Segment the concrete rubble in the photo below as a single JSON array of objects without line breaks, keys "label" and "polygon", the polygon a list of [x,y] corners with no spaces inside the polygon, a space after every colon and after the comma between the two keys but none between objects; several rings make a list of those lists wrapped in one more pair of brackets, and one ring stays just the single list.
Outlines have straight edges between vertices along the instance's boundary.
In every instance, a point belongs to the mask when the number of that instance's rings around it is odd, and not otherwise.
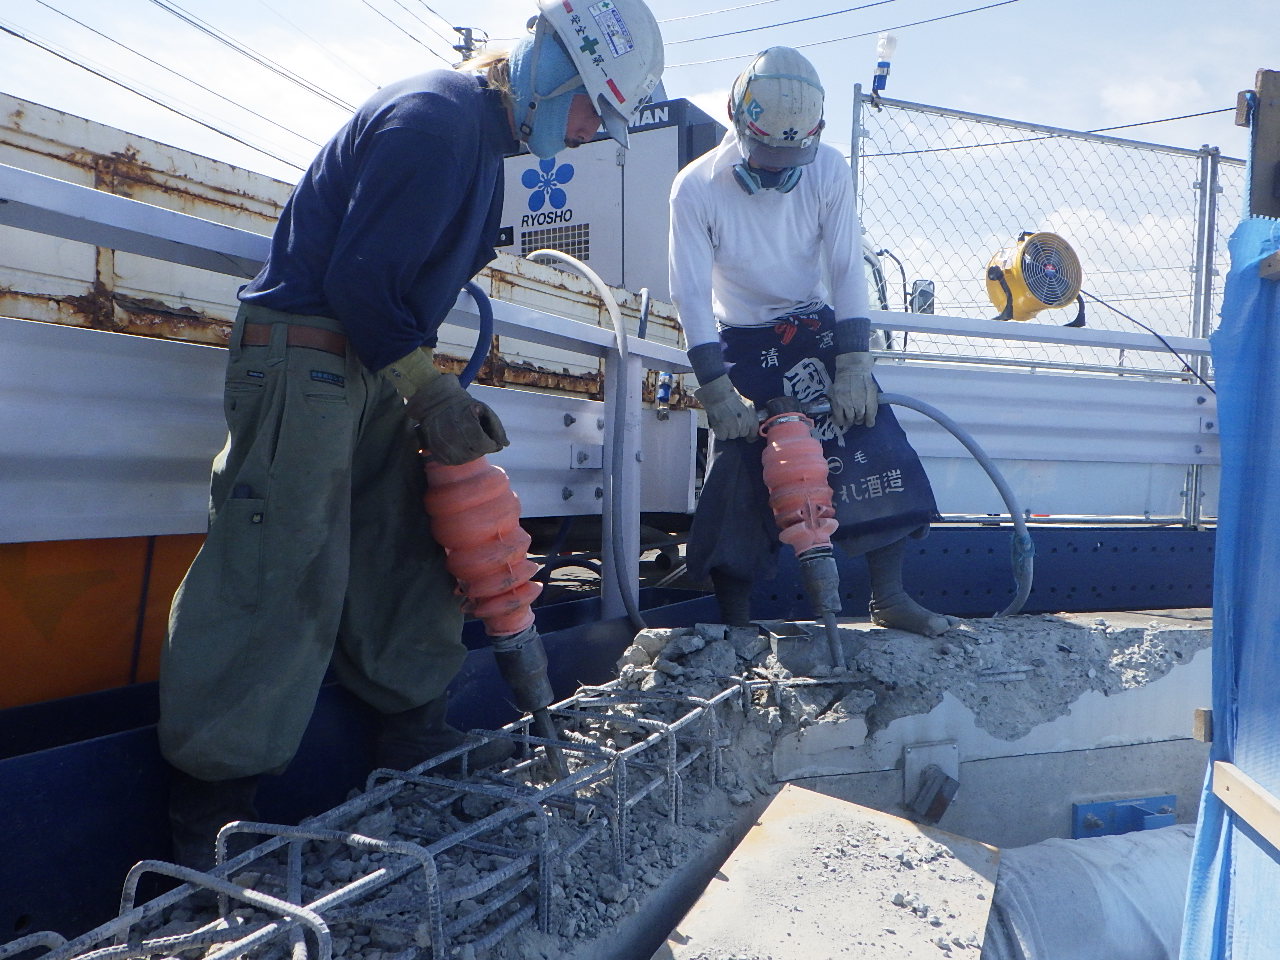
[{"label": "concrete rubble", "polygon": [[[850,669],[833,674],[819,625],[810,642],[796,642],[793,625],[769,624],[743,629],[714,624],[642,631],[622,654],[610,703],[582,714],[612,752],[644,739],[650,719],[673,723],[675,712],[663,695],[694,703],[720,698],[711,734],[719,748],[694,757],[675,785],[665,784],[630,802],[622,837],[612,837],[604,815],[617,801],[601,783],[557,800],[554,811],[514,816],[436,858],[439,886],[476,893],[447,907],[448,955],[463,960],[592,960],[650,956],[783,782],[820,771],[845,772],[876,760],[876,740],[902,721],[926,717],[947,705],[971,717],[975,736],[1012,744],[1067,717],[1091,697],[1109,698],[1148,687],[1209,647],[1209,623],[1178,615],[1136,614],[1101,617],[1035,616],[966,621],[940,638],[930,639],[862,624],[842,624]],[[846,883],[849,870],[882,877],[887,907],[940,955],[977,955],[980,929],[933,921],[937,900],[909,882],[932,871],[942,848],[892,843],[872,831],[812,853],[816,876]],[[431,955],[429,932],[419,908],[428,883],[421,872],[403,868],[403,878],[362,903],[336,909],[327,917],[334,957],[392,960]],[[339,828],[383,841],[417,841],[483,826],[502,805],[526,803],[520,790],[460,793],[424,784],[406,794],[415,804],[380,806]],[[400,859],[395,854],[325,842],[306,847],[302,881],[311,900]],[[181,900],[146,937],[178,935],[207,923],[210,917]],[[267,863],[251,865],[232,879],[273,896],[285,895],[279,870]],[[239,904],[223,925],[248,929],[267,921],[255,908]],[[560,852],[545,863],[514,853],[544,842]],[[287,943],[254,953],[273,960],[289,955]],[[484,922],[465,923],[480,910]]]}]

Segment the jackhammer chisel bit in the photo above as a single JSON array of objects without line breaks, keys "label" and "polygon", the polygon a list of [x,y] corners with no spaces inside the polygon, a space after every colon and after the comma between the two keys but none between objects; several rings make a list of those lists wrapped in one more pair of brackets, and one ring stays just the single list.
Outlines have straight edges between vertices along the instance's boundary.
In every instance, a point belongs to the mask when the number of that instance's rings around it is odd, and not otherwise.
[{"label": "jackhammer chisel bit", "polygon": [[556,778],[563,778],[568,772],[562,753],[555,744],[559,737],[548,708],[555,698],[547,674],[548,662],[542,640],[534,624],[517,633],[492,639],[492,646],[500,673],[514,693],[517,708],[532,715],[534,726],[539,737],[547,740],[546,751]]}]

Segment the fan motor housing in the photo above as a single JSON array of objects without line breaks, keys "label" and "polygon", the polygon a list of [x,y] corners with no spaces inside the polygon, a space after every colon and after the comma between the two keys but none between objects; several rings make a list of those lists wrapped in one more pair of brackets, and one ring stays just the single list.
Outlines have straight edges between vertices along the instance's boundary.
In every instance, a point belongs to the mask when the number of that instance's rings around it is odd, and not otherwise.
[{"label": "fan motor housing", "polygon": [[1067,306],[1079,296],[1082,274],[1079,260],[1071,246],[1059,235],[1046,232],[1022,233],[1015,244],[998,252],[989,262],[986,277],[987,294],[992,304],[1006,313],[999,318],[1027,322],[1044,309]]}]

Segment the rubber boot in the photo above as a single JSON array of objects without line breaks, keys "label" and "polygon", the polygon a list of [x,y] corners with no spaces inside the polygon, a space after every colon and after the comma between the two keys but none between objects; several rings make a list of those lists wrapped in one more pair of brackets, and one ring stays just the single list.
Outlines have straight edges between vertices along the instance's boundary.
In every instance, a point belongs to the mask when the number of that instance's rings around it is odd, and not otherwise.
[{"label": "rubber boot", "polygon": [[[219,781],[203,781],[174,768],[171,775],[169,811],[173,863],[208,873],[215,865],[215,842],[218,831],[227,823],[238,820],[255,821],[259,819],[254,801],[260,777],[255,776]],[[246,837],[244,841],[228,849],[228,858],[235,856],[260,838]]]},{"label": "rubber boot", "polygon": [[899,629],[929,637],[938,636],[959,623],[958,618],[933,613],[920,605],[906,593],[902,583],[902,576],[906,545],[903,539],[866,554],[871,587],[869,610],[872,621],[880,626]]},{"label": "rubber boot", "polygon": [[[460,746],[467,740],[466,734],[449,724],[446,719],[449,697],[445,694],[416,708],[383,716],[382,727],[376,742],[374,757],[376,767],[398,770],[408,770],[442,753]],[[503,762],[514,754],[514,745],[507,740],[498,739],[488,741],[467,753],[468,769],[481,769]],[[460,757],[432,769],[439,772],[455,774],[462,770]]]},{"label": "rubber boot", "polygon": [[750,596],[752,585],[750,580],[737,577],[722,568],[715,568],[710,571],[710,577],[717,602],[719,606],[723,623],[728,626],[745,627],[750,625]]}]

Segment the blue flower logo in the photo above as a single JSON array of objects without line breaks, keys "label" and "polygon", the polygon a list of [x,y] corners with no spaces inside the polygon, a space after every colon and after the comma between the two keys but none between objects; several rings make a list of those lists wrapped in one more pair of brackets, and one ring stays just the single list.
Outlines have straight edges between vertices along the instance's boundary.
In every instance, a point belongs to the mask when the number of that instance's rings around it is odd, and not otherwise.
[{"label": "blue flower logo", "polygon": [[567,163],[556,166],[555,157],[539,160],[538,169],[529,168],[523,172],[521,180],[524,187],[532,191],[528,201],[529,210],[538,213],[548,202],[553,209],[562,209],[567,204],[567,196],[562,186],[572,180],[575,171],[571,164]]}]

